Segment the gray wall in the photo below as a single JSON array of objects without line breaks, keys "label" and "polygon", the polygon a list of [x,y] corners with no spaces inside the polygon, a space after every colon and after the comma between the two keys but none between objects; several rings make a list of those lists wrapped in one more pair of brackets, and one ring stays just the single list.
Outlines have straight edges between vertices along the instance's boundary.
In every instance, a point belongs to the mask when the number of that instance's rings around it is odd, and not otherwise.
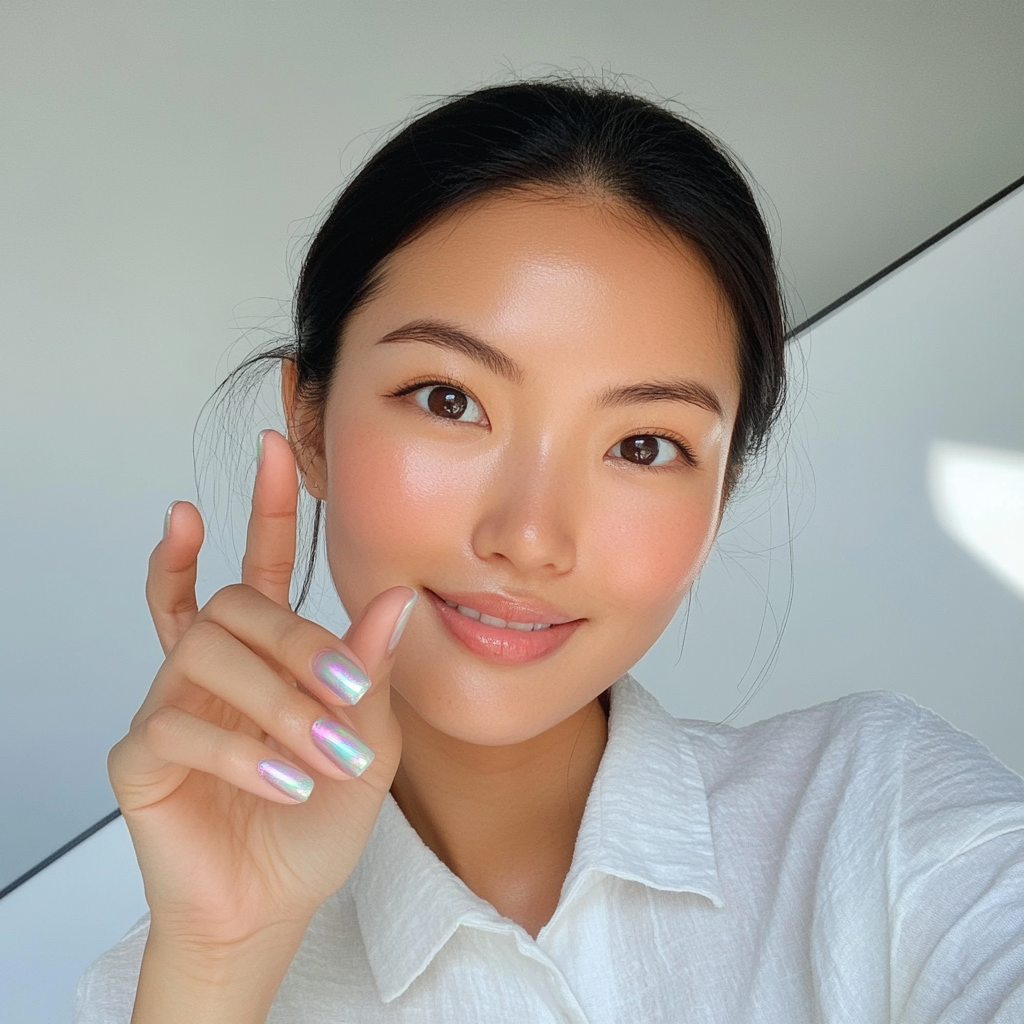
[{"label": "gray wall", "polygon": [[[910,693],[977,734],[1018,771],[1024,766],[1021,634],[1024,604],[936,529],[925,484],[925,459],[933,436],[953,437],[1024,450],[1020,394],[1024,371],[1024,316],[1018,283],[1024,279],[1024,191],[840,312],[800,343],[809,382],[795,422],[789,458],[795,472],[771,474],[740,503],[698,590],[682,660],[676,665],[678,622],[635,670],[677,713],[722,718],[749,690],[741,676],[753,652],[755,677],[774,638],[770,622],[763,644],[755,642],[766,604],[758,586],[765,586],[780,612],[795,575],[794,606],[776,670],[739,718],[745,721],[867,687],[888,686]],[[31,1024],[68,1020],[76,979],[86,965],[125,932],[146,907],[128,833],[119,819],[0,902],[0,1020]],[[789,479],[791,511],[800,528],[794,544],[794,573],[789,572],[784,492]],[[766,553],[769,524],[781,529],[783,544],[772,560]],[[1024,540],[1024,500],[1016,511]]]},{"label": "gray wall", "polygon": [[[904,692],[983,740],[1004,763],[1024,774],[1024,600],[941,530],[929,489],[929,453],[934,442],[950,441],[1024,453],[1024,187],[821,324],[794,344],[793,360],[804,386],[793,395],[793,422],[781,461],[777,452],[763,480],[740,497],[698,586],[688,618],[682,613],[635,671],[678,715],[722,719],[750,696],[752,700],[733,720],[741,723],[860,690],[883,688]],[[792,585],[792,606],[773,671],[754,694],[758,671],[767,665]],[[1024,540],[1024,503],[1017,510],[1017,537]]]},{"label": "gray wall", "polygon": [[[552,64],[629,72],[678,100],[740,152],[765,190],[798,310],[814,311],[1024,171],[1024,61],[1024,22],[1019,1],[974,3],[736,4],[584,2],[362,4],[331,2],[138,5],[107,0],[87,5],[9,0],[0,7],[0,238],[0,428],[0,742],[19,779],[0,794],[0,885],[33,864],[113,807],[103,761],[149,684],[159,658],[141,596],[146,560],[169,500],[194,494],[190,434],[198,411],[229,361],[282,322],[298,254],[313,217],[379,135],[424,97]],[[824,688],[798,685],[787,699],[803,704],[844,688],[895,684],[941,658],[949,621],[934,616],[877,637],[802,622],[797,604],[779,670],[752,711],[768,711],[804,671],[791,651],[817,651],[812,677]],[[839,438],[811,437],[821,511],[798,548],[797,602],[813,589],[815,551],[835,560],[866,534],[828,526],[830,460],[850,458]],[[830,325],[815,333],[812,351],[835,390],[871,351],[907,387],[913,383],[912,336],[830,338]],[[687,708],[721,693],[730,708],[741,671],[726,667],[687,672]],[[874,453],[871,471],[891,482],[894,501],[910,501],[917,465],[886,450]],[[955,437],[1001,438],[988,425],[990,395],[972,393]],[[699,593],[711,616],[747,592],[733,560],[738,596],[722,600],[710,571]],[[204,592],[230,579],[230,561],[213,552],[204,565]],[[990,351],[995,387],[1007,387],[1014,351]],[[687,657],[716,646],[714,627],[695,622]],[[1006,675],[1020,652],[1012,639],[993,647]],[[992,585],[962,558],[972,600]],[[848,653],[848,643],[871,648],[888,674]],[[874,601],[875,577],[866,571],[856,593]],[[1003,412],[1006,444],[1020,419]],[[877,600],[902,601],[899,580]]]}]

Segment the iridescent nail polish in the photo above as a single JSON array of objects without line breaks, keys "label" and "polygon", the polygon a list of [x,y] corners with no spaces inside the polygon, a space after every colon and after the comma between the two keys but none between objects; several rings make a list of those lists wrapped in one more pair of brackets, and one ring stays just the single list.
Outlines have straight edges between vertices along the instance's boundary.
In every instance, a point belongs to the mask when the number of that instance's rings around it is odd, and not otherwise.
[{"label": "iridescent nail polish", "polygon": [[312,669],[317,678],[345,703],[351,705],[356,704],[370,687],[370,681],[366,675],[353,661],[336,651],[322,651],[312,661]]},{"label": "iridescent nail polish", "polygon": [[402,610],[394,626],[387,648],[387,653],[391,654],[398,643],[416,604],[419,596],[417,591],[413,590],[412,595],[408,600]]},{"label": "iridescent nail polish", "polygon": [[350,776],[357,777],[362,774],[374,759],[374,753],[353,734],[338,723],[328,718],[319,718],[313,725],[311,731],[313,742],[321,751]]},{"label": "iridescent nail polish", "polygon": [[267,431],[262,431],[258,434],[257,443],[257,468],[261,467],[264,455],[264,436]]},{"label": "iridescent nail polish", "polygon": [[166,539],[169,533],[171,521],[172,512],[178,501],[173,501],[168,507],[165,513],[163,525],[163,538]]},{"label": "iridescent nail polish", "polygon": [[313,779],[304,773],[282,762],[268,759],[259,762],[257,769],[260,776],[276,789],[298,803],[305,802],[309,797],[314,785]]}]

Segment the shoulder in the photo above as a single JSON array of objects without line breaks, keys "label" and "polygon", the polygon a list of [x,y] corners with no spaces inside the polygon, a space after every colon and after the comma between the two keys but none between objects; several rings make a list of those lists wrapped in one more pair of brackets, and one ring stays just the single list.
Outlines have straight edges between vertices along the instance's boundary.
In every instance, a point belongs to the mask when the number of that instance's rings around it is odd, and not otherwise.
[{"label": "shoulder", "polygon": [[790,711],[740,727],[725,724],[677,718],[677,730],[692,744],[710,787],[740,783],[744,778],[806,780],[835,773],[845,774],[854,762],[860,772],[890,772],[899,761],[909,737],[929,716],[952,733],[956,731],[908,697],[888,690],[858,692],[831,701]]},{"label": "shoulder", "polygon": [[148,912],[131,928],[119,942],[90,965],[79,980],[76,993],[74,1019],[75,1024],[127,1024],[131,1019],[141,963],[148,935],[150,918]]},{"label": "shoulder", "polygon": [[1024,827],[1024,779],[998,761],[982,743],[906,695],[886,690],[864,691],[741,726],[669,716],[650,695],[631,679],[630,701],[639,701],[645,720],[661,734],[692,749],[712,808],[721,811],[755,804],[767,812],[785,813],[798,802],[847,817],[869,814],[880,827],[903,827],[909,848],[924,840],[919,831],[935,828],[940,813],[955,818],[959,828],[984,834],[992,828]]},{"label": "shoulder", "polygon": [[856,693],[740,727],[682,719],[676,720],[678,730],[693,746],[711,801],[757,801],[761,807],[812,805],[857,827],[870,821],[897,841],[905,865],[948,857],[992,837],[1024,829],[1024,779],[1000,762],[981,742],[906,695],[882,690]]}]

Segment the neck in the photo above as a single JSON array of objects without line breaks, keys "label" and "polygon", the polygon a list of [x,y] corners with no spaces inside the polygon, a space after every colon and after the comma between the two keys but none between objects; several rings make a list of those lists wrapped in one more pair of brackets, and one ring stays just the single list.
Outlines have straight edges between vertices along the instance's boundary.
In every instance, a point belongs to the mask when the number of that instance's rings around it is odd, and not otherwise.
[{"label": "neck", "polygon": [[535,937],[554,912],[569,869],[582,815],[607,740],[607,718],[597,699],[550,730],[523,743],[498,747],[479,746],[446,736],[431,727],[394,691],[391,699],[403,732],[403,757],[392,786],[392,795],[425,844],[475,893]]}]

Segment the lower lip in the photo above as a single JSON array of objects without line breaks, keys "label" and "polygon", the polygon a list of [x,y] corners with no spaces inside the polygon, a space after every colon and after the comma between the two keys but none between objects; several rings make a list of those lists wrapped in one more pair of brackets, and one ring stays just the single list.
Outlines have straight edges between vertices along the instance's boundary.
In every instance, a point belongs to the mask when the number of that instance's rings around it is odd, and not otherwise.
[{"label": "lower lip", "polygon": [[468,617],[449,606],[436,594],[424,588],[441,620],[453,637],[474,654],[487,661],[513,665],[525,664],[549,655],[562,646],[582,623],[582,618],[563,624],[553,624],[548,629],[524,631],[488,625]]}]

